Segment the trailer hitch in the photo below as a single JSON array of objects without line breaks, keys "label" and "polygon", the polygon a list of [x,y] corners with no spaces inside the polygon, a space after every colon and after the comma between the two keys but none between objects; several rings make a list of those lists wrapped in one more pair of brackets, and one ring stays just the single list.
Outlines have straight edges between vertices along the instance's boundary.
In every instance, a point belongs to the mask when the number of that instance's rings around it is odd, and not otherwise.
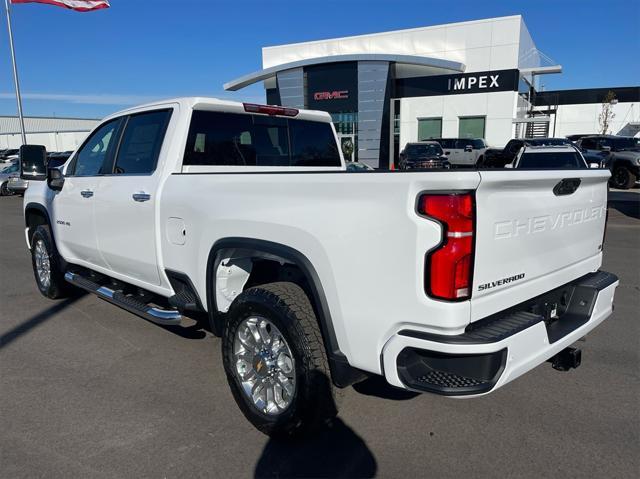
[{"label": "trailer hitch", "polygon": [[567,371],[573,368],[577,368],[581,363],[581,350],[576,348],[567,347],[549,359],[548,358],[548,362],[551,362],[553,369],[560,371]]}]

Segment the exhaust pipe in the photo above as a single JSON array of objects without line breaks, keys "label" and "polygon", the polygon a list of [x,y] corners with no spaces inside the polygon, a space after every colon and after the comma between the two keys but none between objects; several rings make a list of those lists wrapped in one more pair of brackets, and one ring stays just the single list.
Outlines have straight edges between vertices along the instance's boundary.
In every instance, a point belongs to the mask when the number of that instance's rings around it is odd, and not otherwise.
[{"label": "exhaust pipe", "polygon": [[567,347],[548,360],[548,362],[551,362],[553,369],[560,371],[567,371],[573,368],[577,368],[581,363],[581,350],[576,348]]}]

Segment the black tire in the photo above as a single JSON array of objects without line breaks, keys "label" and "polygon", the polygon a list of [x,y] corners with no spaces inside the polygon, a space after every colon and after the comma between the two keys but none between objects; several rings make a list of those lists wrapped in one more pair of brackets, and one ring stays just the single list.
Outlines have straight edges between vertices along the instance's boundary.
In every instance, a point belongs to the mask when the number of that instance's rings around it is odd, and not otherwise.
[{"label": "black tire", "polygon": [[[277,282],[251,288],[245,291],[235,299],[228,313],[222,340],[222,350],[224,367],[233,396],[244,415],[258,430],[272,437],[287,438],[294,437],[319,428],[328,423],[338,414],[337,399],[338,390],[332,384],[326,353],[318,323],[312,306],[303,289],[294,283],[286,282]],[[291,350],[295,361],[294,372],[296,382],[294,394],[288,407],[276,415],[268,415],[258,409],[244,391],[235,368],[234,343],[238,328],[245,319],[257,315],[266,318],[277,327]]]},{"label": "black tire", "polygon": [[[32,265],[37,286],[41,294],[48,298],[53,299],[63,298],[68,296],[71,290],[71,285],[64,280],[64,271],[62,266],[63,262],[58,252],[51,235],[50,229],[48,225],[38,225],[31,237],[31,249]],[[39,244],[43,247],[48,256],[49,266],[49,282],[43,280],[38,272],[37,259],[37,253]]]},{"label": "black tire", "polygon": [[1,184],[0,186],[0,196],[10,196],[14,194],[11,190],[8,189],[8,182],[6,181]]},{"label": "black tire", "polygon": [[619,165],[614,168],[610,181],[611,186],[615,188],[622,189],[629,189],[634,187],[637,177],[630,169],[623,165]]}]

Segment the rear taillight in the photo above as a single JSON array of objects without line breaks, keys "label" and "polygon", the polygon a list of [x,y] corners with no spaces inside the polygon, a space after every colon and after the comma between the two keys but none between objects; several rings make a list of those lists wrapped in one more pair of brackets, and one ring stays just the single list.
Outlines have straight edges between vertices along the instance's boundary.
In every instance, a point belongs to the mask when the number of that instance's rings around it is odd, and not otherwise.
[{"label": "rear taillight", "polygon": [[466,300],[471,297],[473,262],[475,217],[475,207],[473,193],[453,193],[449,194],[426,194],[420,197],[418,210],[420,214],[437,221],[442,225],[443,231],[442,242],[428,253],[426,262],[425,281],[425,290],[428,295],[435,298],[452,301]]},{"label": "rear taillight", "polygon": [[243,103],[244,108],[245,112],[252,113],[259,113],[271,115],[286,116],[294,117],[298,115],[299,111],[298,109],[285,107],[266,105],[255,104],[249,103]]}]

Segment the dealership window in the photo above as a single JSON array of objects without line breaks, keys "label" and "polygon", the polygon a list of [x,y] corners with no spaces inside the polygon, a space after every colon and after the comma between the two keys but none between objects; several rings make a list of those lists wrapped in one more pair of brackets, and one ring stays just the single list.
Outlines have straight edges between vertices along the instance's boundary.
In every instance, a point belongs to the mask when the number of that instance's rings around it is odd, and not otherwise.
[{"label": "dealership window", "polygon": [[485,123],[486,117],[482,116],[475,117],[459,117],[459,138],[485,138]]},{"label": "dealership window", "polygon": [[427,140],[434,138],[438,138],[442,136],[442,118],[418,118],[418,141],[422,141]]}]

